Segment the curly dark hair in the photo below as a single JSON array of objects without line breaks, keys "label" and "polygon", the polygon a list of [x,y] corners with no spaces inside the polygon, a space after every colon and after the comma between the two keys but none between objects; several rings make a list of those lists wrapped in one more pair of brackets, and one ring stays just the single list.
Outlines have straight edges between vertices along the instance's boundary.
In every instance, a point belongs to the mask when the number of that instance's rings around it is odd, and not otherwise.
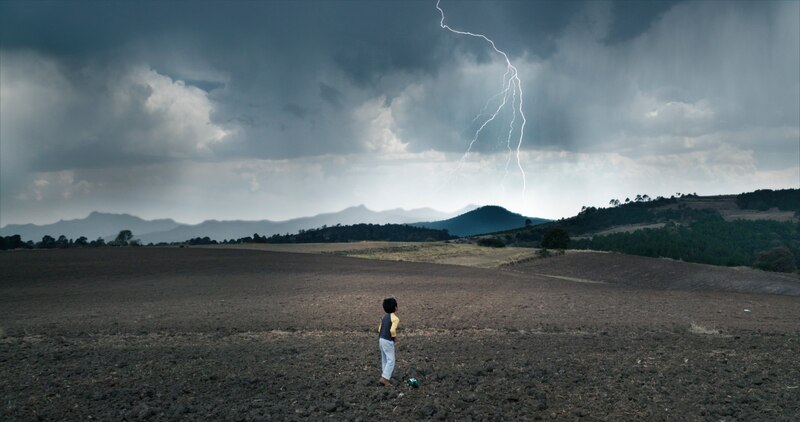
[{"label": "curly dark hair", "polygon": [[387,298],[383,300],[383,309],[384,309],[386,313],[392,313],[396,311],[397,306],[397,302],[395,298]]}]

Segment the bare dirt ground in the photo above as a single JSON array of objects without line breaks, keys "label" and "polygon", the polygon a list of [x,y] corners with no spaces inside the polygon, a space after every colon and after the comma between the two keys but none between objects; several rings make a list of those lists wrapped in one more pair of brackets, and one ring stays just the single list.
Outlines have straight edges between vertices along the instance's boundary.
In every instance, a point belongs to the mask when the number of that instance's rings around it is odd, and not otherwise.
[{"label": "bare dirt ground", "polygon": [[308,244],[248,244],[215,246],[211,248],[240,249],[303,253],[327,253],[369,259],[447,264],[484,268],[503,268],[520,273],[584,283],[609,283],[660,289],[780,294],[800,297],[800,275],[768,272],[745,267],[729,268],[717,266],[691,263],[662,258],[652,258],[594,251],[568,250],[545,259],[538,258],[538,249],[513,247],[497,248],[484,247],[468,243],[431,242],[426,243],[356,242],[352,243]]},{"label": "bare dirt ground", "polygon": [[[544,269],[525,265],[491,268],[357,259],[343,256],[200,248],[112,248],[96,250],[21,251],[0,254],[0,419],[5,420],[209,420],[292,420],[330,418],[338,420],[413,419],[482,420],[796,420],[800,412],[800,368],[796,363],[800,344],[800,299],[791,296],[702,291],[663,290],[640,279],[635,287],[621,283],[591,284],[538,275]],[[392,295],[398,298],[401,323],[395,379],[419,378],[420,388],[375,386],[380,369],[375,328],[381,315],[380,299]]]},{"label": "bare dirt ground", "polygon": [[536,256],[536,249],[513,247],[498,248],[482,247],[472,243],[444,242],[388,242],[366,241],[364,242],[339,243],[279,244],[241,244],[208,246],[212,248],[237,249],[249,249],[266,251],[304,253],[328,253],[352,257],[393,261],[407,261],[459,265],[483,268],[493,268],[530,259]]},{"label": "bare dirt ground", "polygon": [[586,251],[567,251],[566,255],[555,256],[545,259],[535,259],[524,261],[510,267],[514,271],[518,271],[525,274],[534,274],[599,283],[609,283],[660,289],[700,291],[723,291],[749,293],[762,293],[800,296],[800,277],[796,274],[779,273],[762,271],[746,267],[737,267],[733,268],[683,262],[664,258],[651,258],[613,253]]}]

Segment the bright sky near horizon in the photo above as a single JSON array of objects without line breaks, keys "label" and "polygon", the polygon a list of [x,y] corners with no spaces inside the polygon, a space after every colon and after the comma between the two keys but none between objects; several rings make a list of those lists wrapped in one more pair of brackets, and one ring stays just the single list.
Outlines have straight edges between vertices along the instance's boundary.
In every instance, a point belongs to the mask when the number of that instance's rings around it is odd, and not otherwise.
[{"label": "bright sky near horizon", "polygon": [[583,205],[604,206],[613,198],[693,192],[705,195],[800,187],[800,1],[715,2],[679,1],[441,1],[449,27],[487,35],[517,68],[527,122],[519,156],[526,189],[515,158],[510,167],[507,138],[513,114],[504,112],[484,130],[465,156],[490,98],[502,89],[507,62],[483,40],[442,30],[435,0],[403,1],[34,1],[4,0],[0,2],[0,226],[15,223],[44,223],[85,216],[94,210],[195,223],[207,219],[281,220],[335,211],[361,203],[374,210],[429,207],[449,212],[471,204],[496,204],[528,216],[558,218],[576,214]]}]

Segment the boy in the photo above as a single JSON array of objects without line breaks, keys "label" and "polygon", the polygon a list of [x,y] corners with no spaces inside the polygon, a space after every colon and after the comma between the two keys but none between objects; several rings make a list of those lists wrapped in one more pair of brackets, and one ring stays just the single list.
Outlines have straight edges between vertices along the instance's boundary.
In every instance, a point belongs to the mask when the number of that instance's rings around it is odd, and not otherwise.
[{"label": "boy", "polygon": [[382,375],[378,381],[385,386],[391,386],[390,380],[395,364],[395,342],[397,333],[397,329],[400,320],[395,314],[397,307],[397,301],[393,298],[387,298],[383,300],[383,308],[386,313],[382,319],[378,329],[379,335],[379,346],[381,353],[382,371]]}]

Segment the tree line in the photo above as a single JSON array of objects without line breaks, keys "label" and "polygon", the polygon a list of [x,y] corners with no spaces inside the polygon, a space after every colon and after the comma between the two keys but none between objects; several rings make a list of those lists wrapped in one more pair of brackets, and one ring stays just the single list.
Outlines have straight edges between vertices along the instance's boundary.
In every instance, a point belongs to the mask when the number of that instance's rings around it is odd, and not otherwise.
[{"label": "tree line", "polygon": [[[346,226],[337,225],[332,227],[324,226],[316,229],[302,230],[295,234],[275,234],[269,237],[255,233],[251,236],[220,241],[214,240],[207,236],[193,238],[179,242],[163,242],[155,244],[149,242],[148,246],[208,245],[225,244],[264,243],[328,243],[358,241],[388,241],[411,242],[450,240],[456,237],[449,234],[447,230],[430,229],[400,224],[357,224]],[[62,235],[56,239],[48,235],[44,236],[40,242],[25,241],[18,235],[4,237],[0,236],[0,250],[21,249],[57,249],[112,246],[141,246],[139,239],[134,239],[131,230],[122,230],[113,241],[106,242],[102,237],[92,241],[83,236],[74,240]]]},{"label": "tree line", "polygon": [[449,234],[447,230],[430,229],[402,224],[356,224],[344,226],[339,225],[330,227],[324,226],[320,228],[307,230],[300,230],[297,234],[273,235],[263,240],[264,243],[330,243],[354,241],[383,241],[416,242],[449,240],[457,237]]},{"label": "tree line", "polygon": [[774,208],[785,211],[795,211],[800,217],[800,189],[789,189],[777,190],[763,189],[737,195],[736,202],[739,207],[745,209],[752,209],[764,211]]},{"label": "tree line", "polygon": [[76,239],[68,238],[63,234],[56,238],[46,234],[40,241],[36,242],[30,240],[24,241],[19,234],[8,236],[0,236],[0,250],[27,249],[56,249],[79,248],[93,247],[116,246],[140,246],[140,242],[136,239],[133,239],[133,233],[129,230],[121,230],[114,240],[107,242],[100,236],[95,240],[89,241],[85,236],[81,236]]},{"label": "tree line", "polygon": [[178,245],[182,244],[189,245],[246,244],[250,243],[275,244],[300,243],[333,243],[359,241],[382,241],[415,242],[449,240],[457,237],[449,234],[447,230],[430,229],[401,224],[357,224],[349,225],[323,226],[319,228],[305,230],[301,229],[296,234],[275,234],[269,236],[256,234],[235,239],[226,239],[222,241],[213,240],[208,237],[195,237],[184,242],[160,243],[155,246]]},{"label": "tree line", "polygon": [[571,240],[570,248],[609,251],[652,257],[664,257],[691,262],[727,266],[748,266],[771,271],[790,272],[796,271],[800,265],[800,223],[763,220],[748,221],[746,220],[726,221],[719,216],[712,216],[684,225],[669,223],[663,228],[638,230],[633,232],[598,235],[591,238]]}]

